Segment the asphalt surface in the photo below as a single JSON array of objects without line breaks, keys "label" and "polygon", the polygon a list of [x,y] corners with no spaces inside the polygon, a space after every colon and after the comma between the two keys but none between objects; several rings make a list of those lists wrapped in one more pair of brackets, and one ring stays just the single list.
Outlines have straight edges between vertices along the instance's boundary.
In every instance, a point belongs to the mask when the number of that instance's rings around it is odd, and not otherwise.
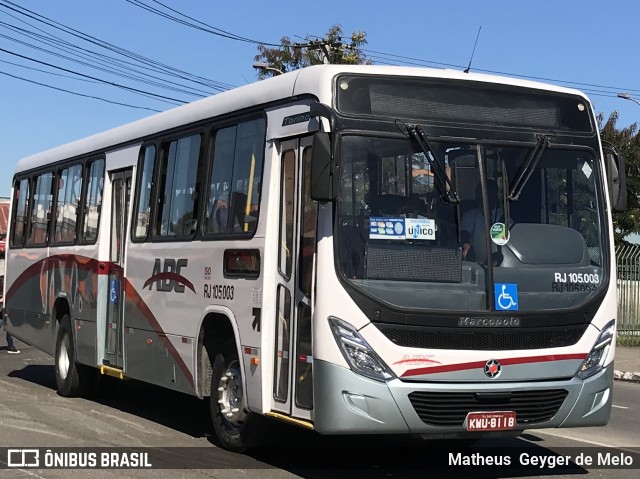
[{"label": "asphalt surface", "polygon": [[[561,429],[546,431],[529,431],[522,437],[478,441],[470,449],[457,442],[433,442],[411,437],[325,437],[275,422],[269,439],[275,447],[246,454],[238,454],[217,448],[210,437],[211,429],[207,403],[198,399],[134,381],[121,382],[109,378],[88,398],[62,398],[56,394],[53,359],[32,348],[19,344],[22,354],[10,355],[1,347],[0,354],[0,478],[22,479],[93,478],[258,478],[263,479],[298,477],[311,478],[408,477],[522,477],[557,476],[569,478],[585,477],[634,478],[640,476],[640,384],[616,381],[614,385],[614,409],[609,425],[601,428]],[[64,448],[84,452],[107,447],[124,447],[126,451],[150,451],[154,465],[165,469],[142,470],[102,469],[87,470],[14,468],[6,470],[8,448]],[[573,462],[567,467],[525,469],[505,466],[485,467],[449,465],[458,453],[472,461],[476,452],[485,462],[487,457],[514,453],[547,458],[570,455]],[[575,465],[575,456],[582,453],[597,460],[597,454],[611,452],[610,447],[619,448],[614,452],[634,458],[634,469],[614,469]],[[452,460],[447,453],[455,451]],[[193,469],[166,469],[170,467]]]},{"label": "asphalt surface", "polygon": [[640,375],[640,347],[623,347],[617,346],[615,353],[615,360],[614,364],[615,370],[620,372],[621,374],[628,373]]}]

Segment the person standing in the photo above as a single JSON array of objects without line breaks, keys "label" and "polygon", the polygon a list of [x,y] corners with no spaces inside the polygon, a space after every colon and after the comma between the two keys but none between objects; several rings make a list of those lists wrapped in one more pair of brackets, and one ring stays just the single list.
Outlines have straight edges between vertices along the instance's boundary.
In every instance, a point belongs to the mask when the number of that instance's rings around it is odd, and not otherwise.
[{"label": "person standing", "polygon": [[13,336],[9,333],[7,331],[6,335],[7,347],[7,352],[10,354],[20,354],[20,350],[17,349],[14,344],[14,340]]}]

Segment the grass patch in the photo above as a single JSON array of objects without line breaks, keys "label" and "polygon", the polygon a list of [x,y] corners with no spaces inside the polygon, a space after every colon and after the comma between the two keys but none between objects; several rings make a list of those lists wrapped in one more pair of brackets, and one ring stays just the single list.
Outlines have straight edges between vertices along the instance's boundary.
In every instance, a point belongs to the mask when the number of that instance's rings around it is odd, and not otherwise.
[{"label": "grass patch", "polygon": [[617,338],[616,345],[623,347],[640,347],[640,336],[634,335],[619,335]]}]

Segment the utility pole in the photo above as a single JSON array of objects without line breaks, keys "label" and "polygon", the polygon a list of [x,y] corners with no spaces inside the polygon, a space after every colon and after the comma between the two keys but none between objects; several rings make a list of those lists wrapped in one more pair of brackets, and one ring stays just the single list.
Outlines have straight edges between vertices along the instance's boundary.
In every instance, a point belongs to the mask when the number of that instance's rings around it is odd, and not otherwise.
[{"label": "utility pole", "polygon": [[330,64],[330,52],[329,48],[330,48],[329,44],[324,42],[320,42],[319,47],[323,54],[323,63],[326,64]]},{"label": "utility pole", "polygon": [[332,43],[325,41],[320,40],[316,40],[309,43],[310,44],[306,47],[310,50],[317,49],[321,51],[323,64],[331,64],[331,49],[335,47],[339,48],[343,45],[340,42]]}]

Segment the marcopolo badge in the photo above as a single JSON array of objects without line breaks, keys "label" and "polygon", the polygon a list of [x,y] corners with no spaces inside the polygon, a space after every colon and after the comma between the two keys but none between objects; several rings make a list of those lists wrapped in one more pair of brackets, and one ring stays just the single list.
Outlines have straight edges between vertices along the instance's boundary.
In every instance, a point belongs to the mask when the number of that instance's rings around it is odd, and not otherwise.
[{"label": "marcopolo badge", "polygon": [[491,239],[495,244],[500,245],[504,245],[508,243],[509,239],[509,232],[506,225],[503,223],[497,222],[499,223],[495,223],[491,226],[490,233]]}]

